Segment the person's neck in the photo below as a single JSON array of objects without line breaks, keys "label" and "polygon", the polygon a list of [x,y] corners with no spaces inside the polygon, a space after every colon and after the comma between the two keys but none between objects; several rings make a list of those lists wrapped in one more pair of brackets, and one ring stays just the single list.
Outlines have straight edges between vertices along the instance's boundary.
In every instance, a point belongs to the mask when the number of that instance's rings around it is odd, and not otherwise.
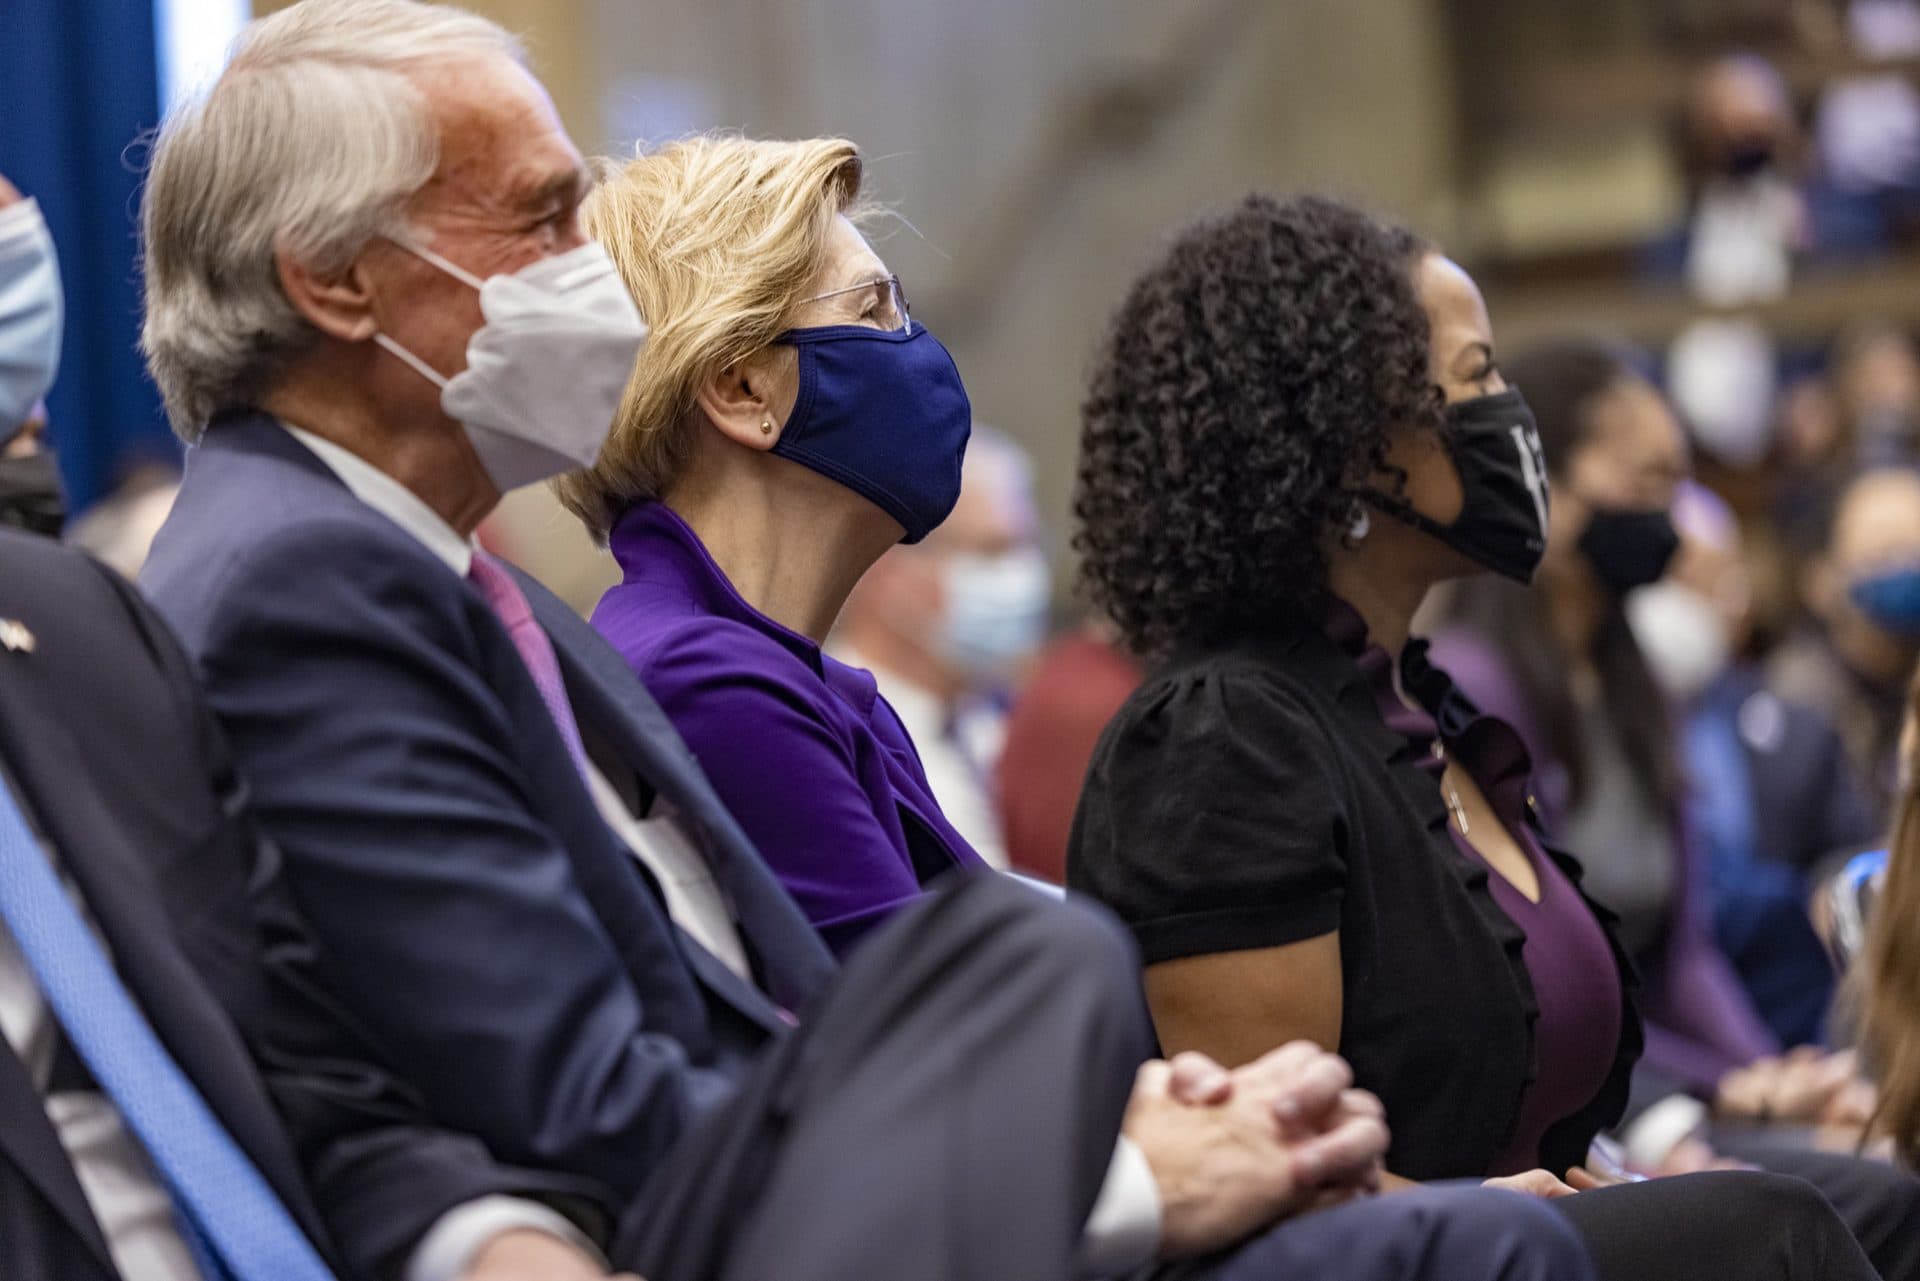
[{"label": "person's neck", "polygon": [[360,385],[341,374],[295,369],[259,400],[260,408],[287,423],[340,446],[401,483],[441,517],[463,538],[468,538],[499,502],[500,494],[486,474],[463,428],[435,410],[417,423],[402,423],[362,396],[343,395],[340,388]]},{"label": "person's neck", "polygon": [[957,704],[967,685],[924,645],[884,620],[871,617],[857,608],[842,627],[846,643],[860,661],[926,693],[950,710]]},{"label": "person's neck", "polygon": [[[746,461],[715,477],[688,476],[664,497],[666,504],[690,526],[737,593],[762,615],[822,645],[859,579],[897,539],[897,525],[891,538],[879,528],[887,523],[815,487],[832,483],[813,476],[769,475],[778,469]],[[759,459],[762,464],[780,463],[795,472],[804,470],[783,460]]]},{"label": "person's neck", "polygon": [[1365,623],[1368,642],[1385,650],[1397,666],[1410,635],[1413,619],[1435,580],[1421,567],[1420,558],[1398,554],[1386,539],[1377,537],[1354,548],[1338,548],[1329,556],[1327,590],[1358,613]]}]

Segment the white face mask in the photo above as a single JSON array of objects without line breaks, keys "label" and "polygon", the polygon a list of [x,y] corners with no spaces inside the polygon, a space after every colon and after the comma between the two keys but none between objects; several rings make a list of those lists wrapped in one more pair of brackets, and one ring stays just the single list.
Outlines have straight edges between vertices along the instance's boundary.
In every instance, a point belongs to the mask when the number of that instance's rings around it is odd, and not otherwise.
[{"label": "white face mask", "polygon": [[595,462],[607,438],[648,329],[604,248],[596,242],[532,263],[517,272],[480,279],[429,249],[396,241],[400,246],[478,291],[485,322],[468,341],[466,370],[448,379],[382,332],[373,340],[441,388],[442,410],[465,427],[478,456],[498,490],[506,492]]},{"label": "white face mask", "polygon": [[1044,554],[1035,547],[994,555],[954,555],[942,566],[944,609],[938,640],[941,655],[965,672],[980,677],[1002,675],[1037,650],[1045,638],[1050,598],[1050,574]]},{"label": "white face mask", "polygon": [[1692,589],[1671,581],[1661,581],[1629,593],[1625,605],[1629,623],[1658,684],[1678,703],[1689,702],[1706,689],[1730,665],[1731,647],[1726,625],[1712,603]]}]

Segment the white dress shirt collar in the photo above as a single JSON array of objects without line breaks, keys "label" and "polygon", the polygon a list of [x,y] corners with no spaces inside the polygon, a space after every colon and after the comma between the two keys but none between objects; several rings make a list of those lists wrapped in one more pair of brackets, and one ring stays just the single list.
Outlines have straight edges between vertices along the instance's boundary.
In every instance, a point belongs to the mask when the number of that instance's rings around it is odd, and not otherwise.
[{"label": "white dress shirt collar", "polygon": [[474,552],[472,541],[461,536],[450,524],[404,484],[344,447],[301,428],[283,423],[286,430],[318,457],[362,502],[393,521],[463,578],[469,573]]}]

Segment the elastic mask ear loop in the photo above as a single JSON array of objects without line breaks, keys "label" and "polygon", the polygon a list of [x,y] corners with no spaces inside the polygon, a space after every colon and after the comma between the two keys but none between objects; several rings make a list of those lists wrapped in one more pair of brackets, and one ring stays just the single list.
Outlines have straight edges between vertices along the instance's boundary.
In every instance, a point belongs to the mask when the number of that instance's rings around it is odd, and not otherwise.
[{"label": "elastic mask ear loop", "polygon": [[[482,280],[431,249],[397,237],[388,236],[389,242],[412,254],[477,291],[482,288]],[[450,380],[383,332],[377,332],[373,337],[374,342],[443,390],[449,385]]]},{"label": "elastic mask ear loop", "polygon": [[443,376],[418,357],[399,344],[383,332],[376,332],[373,336],[374,342],[443,390],[449,385],[450,379]]},{"label": "elastic mask ear loop", "polygon": [[411,253],[479,292],[483,287],[483,280],[431,249],[402,239],[389,237],[390,241],[407,252]]}]

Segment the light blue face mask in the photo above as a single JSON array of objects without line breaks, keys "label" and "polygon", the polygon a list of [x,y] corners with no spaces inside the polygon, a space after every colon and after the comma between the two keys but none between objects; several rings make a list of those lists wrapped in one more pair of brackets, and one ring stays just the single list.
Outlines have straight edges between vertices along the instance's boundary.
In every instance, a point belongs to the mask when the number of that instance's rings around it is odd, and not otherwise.
[{"label": "light blue face mask", "polygon": [[969,675],[980,679],[1007,675],[1024,659],[1032,655],[1045,640],[1050,599],[1050,574],[1045,556],[1036,548],[1026,548],[996,556],[956,555],[943,567],[944,612],[938,642],[941,654]]},{"label": "light blue face mask", "polygon": [[29,199],[0,211],[0,442],[10,438],[27,420],[31,412],[52,385],[60,356],[63,321],[63,296],[53,242],[36,202]]}]

